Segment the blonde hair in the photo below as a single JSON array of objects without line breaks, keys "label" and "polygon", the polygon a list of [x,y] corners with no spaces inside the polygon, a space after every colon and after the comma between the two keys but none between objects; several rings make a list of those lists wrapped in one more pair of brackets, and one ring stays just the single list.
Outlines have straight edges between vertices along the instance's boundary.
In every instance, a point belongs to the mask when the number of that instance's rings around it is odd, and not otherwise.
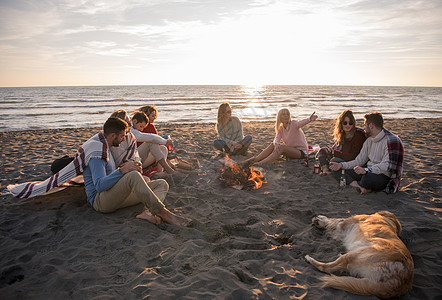
[{"label": "blonde hair", "polygon": [[[284,108],[278,111],[278,113],[275,125],[275,131],[277,135],[280,130],[281,130],[282,123],[281,119],[282,115],[288,115],[289,117],[290,118],[290,111],[288,109]],[[290,120],[289,118],[288,126],[290,126],[291,122],[291,118]]]},{"label": "blonde hair", "polygon": [[[156,116],[155,120],[158,116],[158,112],[154,104],[150,105],[146,105],[142,107],[141,107],[137,110],[140,111],[146,114],[147,118],[154,110],[156,112]],[[134,113],[135,114],[137,111],[134,112]],[[149,120],[148,118],[148,122],[149,124]]]},{"label": "blonde hair", "polygon": [[228,123],[229,119],[229,117],[227,113],[226,112],[226,108],[229,107],[230,109],[230,104],[227,102],[225,102],[221,104],[218,109],[217,120],[217,124],[221,125],[223,127]]},{"label": "blonde hair", "polygon": [[345,139],[345,132],[344,132],[342,123],[343,123],[346,117],[348,117],[349,121],[353,123],[353,129],[352,127],[351,131],[353,134],[356,130],[356,122],[352,111],[350,110],[344,110],[335,121],[335,125],[333,133],[333,140],[334,140],[336,144],[341,145],[344,143]]},{"label": "blonde hair", "polygon": [[112,113],[110,117],[117,118],[118,118],[125,121],[126,122],[130,125],[131,124],[130,119],[128,116],[126,111],[124,110],[117,110]]}]

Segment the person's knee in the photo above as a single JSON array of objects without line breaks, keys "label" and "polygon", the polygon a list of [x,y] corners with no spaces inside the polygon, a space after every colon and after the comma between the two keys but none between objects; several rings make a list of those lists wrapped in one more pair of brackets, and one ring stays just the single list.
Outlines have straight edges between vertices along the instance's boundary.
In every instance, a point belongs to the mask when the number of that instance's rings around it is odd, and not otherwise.
[{"label": "person's knee", "polygon": [[362,187],[369,189],[373,189],[375,186],[376,178],[370,173],[366,173],[368,174],[363,175],[359,183]]},{"label": "person's knee", "polygon": [[151,182],[152,185],[151,186],[152,189],[156,189],[168,191],[169,189],[169,185],[167,181],[163,179],[157,179]]},{"label": "person's knee", "polygon": [[286,149],[285,147],[287,146],[283,145],[281,145],[277,148],[274,147],[273,149],[273,153],[275,153],[279,155],[284,155],[286,153]]},{"label": "person's knee", "polygon": [[159,183],[159,185],[164,186],[167,190],[169,187],[169,186],[168,182],[164,179],[158,179]]},{"label": "person's knee", "polygon": [[324,158],[327,154],[327,148],[325,147],[324,147],[320,148],[320,149],[316,155],[316,157],[319,157],[324,156]]},{"label": "person's knee", "polygon": [[162,151],[162,145],[161,145],[156,144],[151,147],[151,152],[156,161],[158,161],[165,158],[164,153]]},{"label": "person's knee", "polygon": [[125,174],[124,176],[128,178],[128,179],[135,180],[140,180],[138,179],[144,180],[140,172],[133,170],[135,171],[131,171]]},{"label": "person's knee", "polygon": [[252,138],[250,136],[250,139],[244,142],[246,143],[243,144],[243,148],[248,149],[250,146],[252,142]]},{"label": "person's knee", "polygon": [[363,176],[360,182],[360,185],[368,189],[374,190],[375,191],[379,191],[384,189],[388,183],[389,178],[387,176],[378,174],[368,173]]},{"label": "person's knee", "polygon": [[168,148],[165,146],[164,145],[160,145],[160,150],[164,157],[165,158],[167,158],[168,152]]},{"label": "person's knee", "polygon": [[344,162],[344,160],[340,158],[336,157],[334,157],[329,161],[332,162],[336,162],[337,163]]},{"label": "person's knee", "polygon": [[222,140],[214,140],[213,145],[215,148],[222,151],[225,145],[226,145],[224,141]]}]

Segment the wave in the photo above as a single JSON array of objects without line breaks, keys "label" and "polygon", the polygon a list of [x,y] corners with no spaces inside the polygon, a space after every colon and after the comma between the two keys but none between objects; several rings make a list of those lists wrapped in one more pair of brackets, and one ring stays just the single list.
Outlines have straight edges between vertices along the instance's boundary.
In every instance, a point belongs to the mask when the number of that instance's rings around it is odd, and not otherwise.
[{"label": "wave", "polygon": [[[50,110],[58,109],[62,110],[71,109],[75,109],[73,110],[77,111],[80,109],[98,108],[107,107],[115,107],[117,108],[121,106],[127,106],[129,105],[123,103],[123,104],[116,105],[112,104],[106,105],[90,105],[86,106],[72,105],[43,105],[27,106],[26,109],[42,110],[47,109],[52,109]],[[20,111],[23,110],[23,107],[11,106],[1,107],[0,105],[1,109],[8,110],[16,110]]]},{"label": "wave", "polygon": [[438,110],[434,109],[434,110],[429,109],[425,110],[427,109],[423,109],[421,110],[409,110],[410,113],[421,113],[438,114],[442,114],[442,110]]},{"label": "wave", "polygon": [[284,106],[293,110],[297,117],[310,115],[310,110],[315,110],[322,119],[334,119],[343,109],[351,109],[358,118],[371,111],[380,111],[388,118],[429,118],[442,118],[442,107],[440,103],[442,88],[390,87],[289,86],[264,86],[256,89],[237,86],[118,86],[116,87],[52,87],[30,88],[0,88],[0,131],[15,130],[21,125],[23,130],[36,128],[85,127],[100,126],[107,116],[117,109],[124,109],[131,112],[146,104],[155,104],[159,112],[159,118],[167,122],[180,123],[206,123],[215,121],[218,107],[222,102],[230,102],[235,114],[245,121],[262,120],[274,120],[277,110]]},{"label": "wave", "polygon": [[128,101],[123,98],[107,99],[80,99],[74,98],[76,99],[68,98],[58,98],[56,99],[52,99],[52,101],[63,102],[83,103],[87,103],[91,102],[94,103],[101,102],[105,103],[110,102],[117,102]]},{"label": "wave", "polygon": [[25,116],[28,117],[38,117],[43,115],[46,116],[57,115],[55,116],[67,115],[71,115],[74,113],[70,112],[65,112],[63,113],[59,112],[55,112],[53,113],[43,113],[45,114],[39,113],[26,113]]},{"label": "wave", "polygon": [[12,104],[17,105],[22,103],[26,103],[26,101],[24,100],[18,100],[16,101],[1,101],[0,103],[0,107],[4,104]]}]

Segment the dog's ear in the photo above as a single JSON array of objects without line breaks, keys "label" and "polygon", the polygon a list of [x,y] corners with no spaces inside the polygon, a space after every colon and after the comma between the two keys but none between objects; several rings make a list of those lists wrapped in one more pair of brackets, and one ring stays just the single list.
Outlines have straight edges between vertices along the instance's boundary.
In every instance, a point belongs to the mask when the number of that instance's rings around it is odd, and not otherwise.
[{"label": "dog's ear", "polygon": [[399,221],[396,216],[392,213],[388,211],[381,211],[376,213],[386,218],[393,227],[393,228],[397,235],[400,235],[401,231],[401,225]]}]

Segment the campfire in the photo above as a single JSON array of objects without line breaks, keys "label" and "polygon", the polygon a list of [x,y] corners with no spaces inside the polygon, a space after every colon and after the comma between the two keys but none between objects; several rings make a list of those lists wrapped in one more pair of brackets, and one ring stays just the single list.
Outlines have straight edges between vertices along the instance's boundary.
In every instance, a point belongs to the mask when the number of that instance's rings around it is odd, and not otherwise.
[{"label": "campfire", "polygon": [[237,163],[232,160],[227,156],[226,156],[223,161],[225,168],[222,169],[220,179],[224,182],[226,186],[232,187],[238,189],[243,189],[248,190],[257,189],[261,188],[262,184],[266,183],[263,175],[260,171],[256,170],[252,167],[240,168]]}]

